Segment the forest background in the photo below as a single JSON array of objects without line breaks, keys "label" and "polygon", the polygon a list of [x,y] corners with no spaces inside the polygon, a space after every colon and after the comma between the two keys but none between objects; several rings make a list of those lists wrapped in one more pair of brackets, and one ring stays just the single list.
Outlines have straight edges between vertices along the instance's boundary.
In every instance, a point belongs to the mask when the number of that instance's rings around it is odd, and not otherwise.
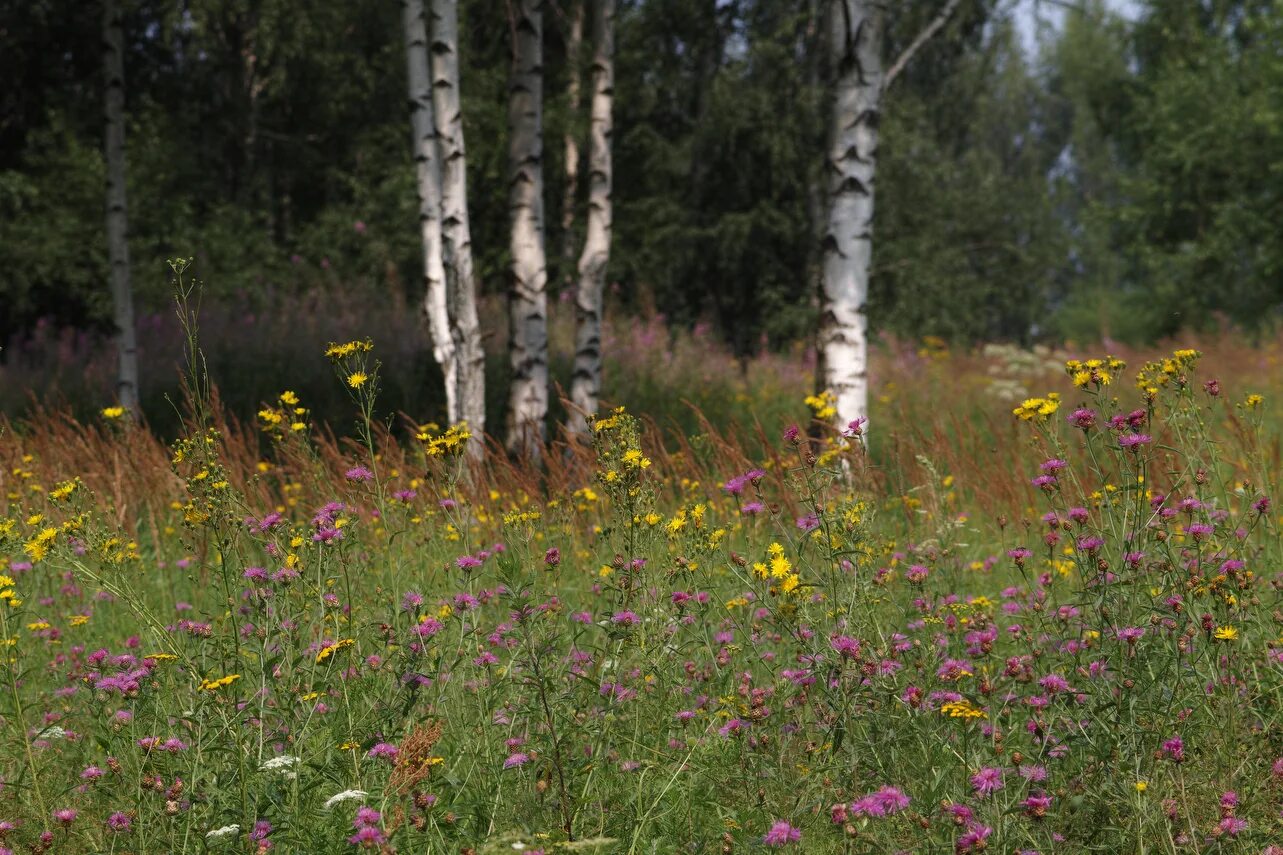
[{"label": "forest background", "polygon": [[[1139,347],[1189,331],[1259,339],[1277,328],[1283,243],[1276,239],[1283,200],[1283,19],[1277,2],[1166,0],[1126,5],[964,0],[888,91],[881,116],[874,256],[868,310],[877,353],[903,342],[963,350],[994,341],[1026,346],[1099,341]],[[367,1],[201,0],[124,2],[130,250],[141,349],[143,412],[163,432],[174,427],[182,335],[172,313],[169,257],[192,257],[203,288],[203,341],[224,405],[243,418],[277,397],[284,376],[323,421],[346,421],[347,399],[317,355],[327,341],[373,334],[381,349],[385,407],[443,420],[442,386],[419,309],[423,274],[398,5]],[[648,413],[681,415],[667,388],[647,399],[641,374],[625,370],[643,352],[715,351],[745,377],[756,359],[808,366],[817,326],[820,196],[829,87],[817,0],[630,0],[617,9],[614,108],[614,236],[608,274],[605,400],[634,396]],[[8,1],[0,22],[0,302],[0,409],[11,415],[30,414],[34,394],[91,414],[112,401],[111,311],[103,217],[101,18],[70,0]],[[506,396],[504,293],[510,265],[506,126],[513,9],[497,0],[468,0],[460,5],[460,71],[474,252],[488,365],[488,425],[502,425]],[[570,83],[587,84],[588,38],[572,51],[573,0],[544,7],[544,171],[553,383],[569,387],[574,266],[582,240],[587,183],[562,142],[587,136],[587,104]],[[942,3],[914,0],[887,14],[888,63],[939,14]]]}]

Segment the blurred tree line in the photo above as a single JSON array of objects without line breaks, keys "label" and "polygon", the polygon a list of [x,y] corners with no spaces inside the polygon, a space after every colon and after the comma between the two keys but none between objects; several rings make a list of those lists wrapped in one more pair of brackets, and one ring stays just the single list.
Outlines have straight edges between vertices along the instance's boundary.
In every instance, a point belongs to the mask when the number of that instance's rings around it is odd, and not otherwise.
[{"label": "blurred tree line", "polygon": [[[959,341],[1110,337],[1140,342],[1223,319],[1254,331],[1277,317],[1283,245],[1276,235],[1283,196],[1283,9],[1277,1],[1151,0],[1134,22],[1118,19],[1101,0],[1081,0],[1030,54],[1021,44],[1012,2],[965,0],[936,39],[910,66],[884,103],[871,306],[873,329]],[[194,254],[210,300],[233,293],[270,305],[273,295],[325,284],[418,302],[421,262],[397,4],[370,0],[174,0],[125,0],[131,248],[137,297],[143,309],[167,303],[166,257]],[[615,120],[615,243],[611,258],[612,312],[659,310],[677,324],[709,321],[740,356],[809,336],[814,328],[826,74],[817,31],[824,0],[626,0],[618,12]],[[0,342],[30,328],[37,320],[106,330],[110,318],[104,235],[99,12],[74,0],[2,0],[0,36]],[[483,293],[501,293],[507,271],[505,111],[510,39],[508,6],[499,0],[466,0],[461,17],[462,77],[474,246]],[[565,165],[559,140],[570,129],[582,139],[586,117],[569,109],[568,76],[585,58],[567,55],[574,0],[559,0],[545,24],[547,222],[552,299],[572,273],[562,260]],[[937,1],[892,4],[886,54],[893,57],[939,9]],[[568,221],[577,245],[582,213]]]}]

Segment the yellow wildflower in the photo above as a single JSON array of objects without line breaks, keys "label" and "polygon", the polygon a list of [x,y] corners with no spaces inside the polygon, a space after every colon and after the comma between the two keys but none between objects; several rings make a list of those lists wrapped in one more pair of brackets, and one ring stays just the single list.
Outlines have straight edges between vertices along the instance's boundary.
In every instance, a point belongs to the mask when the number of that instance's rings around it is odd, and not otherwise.
[{"label": "yellow wildflower", "polygon": [[241,675],[237,674],[232,674],[226,676],[214,679],[203,679],[198,687],[199,691],[215,691],[220,688],[227,686],[239,679]]}]

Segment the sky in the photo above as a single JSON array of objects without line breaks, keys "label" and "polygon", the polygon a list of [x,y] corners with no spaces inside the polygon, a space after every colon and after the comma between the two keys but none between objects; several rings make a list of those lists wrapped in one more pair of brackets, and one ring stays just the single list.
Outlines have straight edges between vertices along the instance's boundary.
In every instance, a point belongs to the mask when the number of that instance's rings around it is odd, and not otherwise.
[{"label": "sky", "polygon": [[[1026,53],[1030,55],[1036,50],[1039,21],[1045,26],[1058,27],[1063,19],[1065,12],[1063,5],[1045,0],[1015,0],[1014,16]],[[1129,20],[1135,20],[1140,17],[1143,6],[1143,0],[1105,0],[1105,6]]]}]

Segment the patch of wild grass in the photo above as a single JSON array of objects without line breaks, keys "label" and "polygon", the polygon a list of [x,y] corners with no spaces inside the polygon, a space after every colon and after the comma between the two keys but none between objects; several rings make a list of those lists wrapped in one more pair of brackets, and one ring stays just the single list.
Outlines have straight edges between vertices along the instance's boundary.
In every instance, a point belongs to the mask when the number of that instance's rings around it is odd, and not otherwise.
[{"label": "patch of wild grass", "polygon": [[[0,437],[5,511],[0,526],[0,713],[12,737],[0,743],[0,849],[16,852],[450,852],[1241,852],[1279,853],[1283,796],[1283,632],[1274,421],[1242,354],[1181,350],[1151,364],[1040,358],[1015,401],[994,394],[991,367],[1007,357],[887,346],[870,433],[806,432],[805,411],[826,415],[825,397],[804,398],[803,371],[709,362],[703,344],[641,325],[616,331],[615,349],[645,381],[632,398],[655,411],[606,410],[592,422],[592,444],[557,449],[538,473],[488,450],[473,459],[467,428],[384,427],[382,397],[399,344],[337,337],[311,354],[346,403],[352,438],[336,439],[319,425],[300,383],[270,367],[252,426],[224,418],[197,370],[181,437],[170,445],[111,411],[86,422],[44,411]],[[662,401],[665,376],[708,390],[727,420]]]}]

